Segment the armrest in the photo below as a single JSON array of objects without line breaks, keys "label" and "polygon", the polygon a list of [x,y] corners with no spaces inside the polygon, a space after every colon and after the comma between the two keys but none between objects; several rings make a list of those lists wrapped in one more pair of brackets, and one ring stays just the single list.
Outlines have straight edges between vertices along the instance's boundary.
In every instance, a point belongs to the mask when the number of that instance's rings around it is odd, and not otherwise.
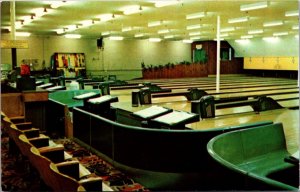
[{"label": "armrest", "polygon": [[32,123],[30,122],[22,122],[24,123],[19,123],[15,124],[18,129],[23,130],[29,129],[32,128]]},{"label": "armrest", "polygon": [[29,138],[39,137],[40,133],[39,134],[39,129],[33,128],[26,130],[22,130],[22,131],[26,136],[29,140]]},{"label": "armrest", "polygon": [[57,168],[58,169],[60,173],[67,175],[77,180],[79,180],[79,162],[77,161],[66,161],[68,162],[64,162],[56,164]]},{"label": "armrest", "polygon": [[51,138],[47,137],[36,137],[28,139],[31,144],[37,148],[39,148],[49,146],[49,139]]},{"label": "armrest", "polygon": [[53,147],[43,147],[38,149],[41,155],[42,155],[49,159],[54,163],[56,163],[63,162],[64,160],[64,147],[60,145]]},{"label": "armrest", "polygon": [[25,117],[23,116],[16,116],[14,117],[10,117],[11,122],[16,123],[14,124],[21,123],[25,122]]},{"label": "armrest", "polygon": [[79,181],[80,185],[82,185],[86,191],[103,191],[102,188],[102,179],[99,177],[93,177],[85,179]]}]

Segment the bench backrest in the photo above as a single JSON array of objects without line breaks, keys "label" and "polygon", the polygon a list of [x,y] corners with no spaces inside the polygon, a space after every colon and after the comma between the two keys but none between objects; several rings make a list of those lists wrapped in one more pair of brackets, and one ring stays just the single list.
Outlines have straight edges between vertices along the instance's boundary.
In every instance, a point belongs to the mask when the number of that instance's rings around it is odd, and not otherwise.
[{"label": "bench backrest", "polygon": [[229,132],[221,135],[217,136],[210,141],[207,146],[209,153],[212,157],[223,164],[228,164],[237,165],[247,161],[252,158],[282,149],[286,149],[285,137],[284,135],[282,123],[276,123],[274,124],[261,126],[253,128],[246,129]]}]

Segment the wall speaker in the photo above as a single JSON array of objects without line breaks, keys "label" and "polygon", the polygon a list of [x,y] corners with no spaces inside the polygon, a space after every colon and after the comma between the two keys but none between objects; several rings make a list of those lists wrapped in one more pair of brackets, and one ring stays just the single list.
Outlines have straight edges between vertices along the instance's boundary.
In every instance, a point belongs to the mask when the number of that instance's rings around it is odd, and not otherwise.
[{"label": "wall speaker", "polygon": [[103,48],[103,38],[102,37],[98,39],[97,40],[97,47],[99,48]]}]

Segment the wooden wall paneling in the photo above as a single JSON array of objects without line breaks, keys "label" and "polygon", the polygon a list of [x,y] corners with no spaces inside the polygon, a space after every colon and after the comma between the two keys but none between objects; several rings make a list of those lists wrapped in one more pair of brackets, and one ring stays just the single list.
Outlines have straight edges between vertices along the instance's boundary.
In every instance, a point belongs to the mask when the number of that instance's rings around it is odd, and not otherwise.
[{"label": "wooden wall paneling", "polygon": [[22,93],[1,93],[1,109],[6,115],[10,117],[19,116],[24,116],[24,103],[22,97]]}]

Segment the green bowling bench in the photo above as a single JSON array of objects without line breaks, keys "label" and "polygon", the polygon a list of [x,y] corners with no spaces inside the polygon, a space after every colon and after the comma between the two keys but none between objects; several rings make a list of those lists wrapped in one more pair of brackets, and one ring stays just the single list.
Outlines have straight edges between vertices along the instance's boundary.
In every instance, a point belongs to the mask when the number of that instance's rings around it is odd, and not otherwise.
[{"label": "green bowling bench", "polygon": [[[299,184],[299,163],[290,163],[285,160],[290,157],[290,155],[287,150],[284,132],[282,123],[276,123],[258,127],[233,131],[219,135],[210,140],[207,145],[207,149],[211,157],[224,167],[224,171],[230,171],[223,179],[227,179],[231,173],[236,179],[231,180],[233,182],[243,182],[237,189],[252,190],[298,190]],[[231,185],[230,180],[228,184]]]}]

